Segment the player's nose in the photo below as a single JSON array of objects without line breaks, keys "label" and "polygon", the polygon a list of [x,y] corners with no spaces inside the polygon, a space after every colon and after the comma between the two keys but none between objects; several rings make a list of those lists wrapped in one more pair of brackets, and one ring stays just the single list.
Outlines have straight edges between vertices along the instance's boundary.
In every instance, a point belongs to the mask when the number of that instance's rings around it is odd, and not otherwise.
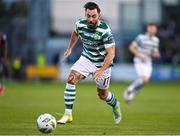
[{"label": "player's nose", "polygon": [[93,19],[91,16],[89,19],[90,24],[91,22],[92,24]]}]

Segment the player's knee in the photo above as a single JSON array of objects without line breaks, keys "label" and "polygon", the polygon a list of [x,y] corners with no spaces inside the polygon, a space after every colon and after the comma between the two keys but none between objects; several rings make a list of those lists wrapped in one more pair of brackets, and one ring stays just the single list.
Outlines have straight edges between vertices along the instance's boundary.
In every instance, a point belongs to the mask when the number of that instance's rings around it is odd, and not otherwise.
[{"label": "player's knee", "polygon": [[102,100],[106,100],[106,95],[101,93],[98,93],[99,98]]},{"label": "player's knee", "polygon": [[67,83],[74,85],[78,83],[77,82],[76,80],[70,80],[72,79],[69,80],[68,78]]},{"label": "player's knee", "polygon": [[72,70],[68,77],[67,82],[67,83],[72,84],[76,84],[85,78],[85,76],[76,71]]},{"label": "player's knee", "polygon": [[73,81],[67,80],[67,83],[70,84],[74,85],[77,84]]},{"label": "player's knee", "polygon": [[68,77],[67,82],[68,83],[74,85],[78,82],[77,81],[71,77]]},{"label": "player's knee", "polygon": [[71,84],[75,84],[74,85],[77,83],[77,79],[76,75],[74,71],[71,71],[70,75],[68,76],[67,83]]},{"label": "player's knee", "polygon": [[106,100],[107,96],[108,95],[106,90],[97,89],[98,91],[98,95],[101,100]]},{"label": "player's knee", "polygon": [[149,77],[143,77],[143,83],[146,84],[149,82]]}]

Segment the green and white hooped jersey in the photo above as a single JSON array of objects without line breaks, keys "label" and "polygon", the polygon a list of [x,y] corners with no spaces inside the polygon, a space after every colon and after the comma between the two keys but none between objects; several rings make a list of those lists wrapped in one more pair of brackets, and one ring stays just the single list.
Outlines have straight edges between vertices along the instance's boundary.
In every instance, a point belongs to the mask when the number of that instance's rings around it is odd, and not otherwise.
[{"label": "green and white hooped jersey", "polygon": [[[150,37],[147,33],[145,34],[139,34],[133,42],[135,42],[137,46],[138,51],[143,54],[146,55],[147,59],[148,62],[149,60],[150,64],[152,60],[151,57],[152,51],[158,51],[159,49],[158,50],[159,46],[159,41],[158,37],[154,36]],[[138,59],[137,57],[136,60]]]},{"label": "green and white hooped jersey", "polygon": [[80,38],[83,43],[83,49],[82,56],[83,56],[90,60],[95,66],[99,68],[102,67],[105,57],[107,54],[106,48],[108,48],[114,45],[115,45],[115,43],[110,27],[105,23],[101,21],[98,22],[98,25],[96,29],[92,29],[88,28],[87,24],[87,20],[85,19],[81,19],[77,21],[76,24],[75,32],[79,35]]}]

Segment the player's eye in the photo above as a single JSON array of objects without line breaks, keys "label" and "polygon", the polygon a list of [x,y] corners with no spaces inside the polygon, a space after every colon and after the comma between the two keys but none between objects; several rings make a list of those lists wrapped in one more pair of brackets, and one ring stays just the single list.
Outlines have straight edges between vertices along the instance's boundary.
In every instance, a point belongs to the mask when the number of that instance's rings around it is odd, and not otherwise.
[{"label": "player's eye", "polygon": [[96,15],[91,15],[87,14],[87,15],[88,18],[93,17],[91,18],[96,18]]},{"label": "player's eye", "polygon": [[92,18],[96,18],[96,15],[93,15]]}]

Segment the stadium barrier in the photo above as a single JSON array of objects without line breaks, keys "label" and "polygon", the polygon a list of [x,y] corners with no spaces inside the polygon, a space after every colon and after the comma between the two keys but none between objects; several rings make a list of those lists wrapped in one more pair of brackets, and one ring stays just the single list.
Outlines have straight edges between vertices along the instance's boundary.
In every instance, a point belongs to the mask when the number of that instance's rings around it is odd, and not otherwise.
[{"label": "stadium barrier", "polygon": [[[66,63],[62,63],[58,66],[47,66],[43,67],[33,66],[31,65],[26,68],[26,73],[27,79],[34,79],[38,78],[43,79],[51,79],[56,80],[63,81],[63,82],[67,80],[67,77],[70,71],[70,69],[72,65]],[[151,80],[154,81],[180,81],[180,66],[172,67],[174,66],[168,65],[154,65]],[[132,81],[137,78],[136,72],[133,65],[131,64],[115,64],[115,65],[112,69],[112,81],[118,82],[121,81]],[[91,77],[87,77],[84,81],[92,81],[92,77],[90,76]]]},{"label": "stadium barrier", "polygon": [[[154,65],[153,68],[152,76],[151,77],[151,81],[180,81],[180,66],[164,65]],[[123,63],[125,64],[115,64],[112,69],[112,81],[117,82],[123,81],[127,82],[135,80],[137,77],[137,75],[134,67],[133,64],[127,64]],[[60,64],[59,68],[61,71],[61,73],[59,77],[60,81],[66,81],[72,65],[61,63],[61,66]],[[92,82],[92,77],[90,76],[91,77],[87,77],[84,81]]]},{"label": "stadium barrier", "polygon": [[58,67],[56,66],[49,66],[41,67],[30,65],[31,66],[27,66],[26,71],[26,75],[27,79],[33,79],[37,78],[42,79],[56,79],[54,80],[58,79],[59,71]]}]

